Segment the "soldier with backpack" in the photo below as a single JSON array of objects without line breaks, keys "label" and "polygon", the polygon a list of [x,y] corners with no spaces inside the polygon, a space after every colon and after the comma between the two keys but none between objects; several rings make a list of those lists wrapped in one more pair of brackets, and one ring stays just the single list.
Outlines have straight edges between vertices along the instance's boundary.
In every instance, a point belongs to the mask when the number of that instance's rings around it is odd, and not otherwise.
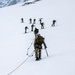
[{"label": "soldier with backpack", "polygon": [[43,43],[45,50],[47,48],[46,44],[44,40],[46,38],[42,38],[44,37],[39,34],[37,32],[35,38],[34,43],[35,55],[36,60],[42,59],[41,58],[42,45]]},{"label": "soldier with backpack", "polygon": [[44,38],[39,34],[35,37],[34,46],[35,52],[35,56],[36,60],[42,59],[41,58],[41,50],[42,52],[41,48],[42,50],[42,45],[43,43],[45,50],[47,47],[44,40],[46,38]]}]

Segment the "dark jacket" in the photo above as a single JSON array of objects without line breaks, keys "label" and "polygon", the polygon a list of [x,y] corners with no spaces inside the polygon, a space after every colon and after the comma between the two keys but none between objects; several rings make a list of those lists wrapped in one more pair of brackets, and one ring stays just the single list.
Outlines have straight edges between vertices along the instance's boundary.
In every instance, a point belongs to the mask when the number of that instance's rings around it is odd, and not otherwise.
[{"label": "dark jacket", "polygon": [[42,43],[44,46],[44,48],[47,48],[46,44],[43,37],[41,36],[39,36],[35,38],[34,43],[34,48],[36,49],[37,48],[42,49]]}]

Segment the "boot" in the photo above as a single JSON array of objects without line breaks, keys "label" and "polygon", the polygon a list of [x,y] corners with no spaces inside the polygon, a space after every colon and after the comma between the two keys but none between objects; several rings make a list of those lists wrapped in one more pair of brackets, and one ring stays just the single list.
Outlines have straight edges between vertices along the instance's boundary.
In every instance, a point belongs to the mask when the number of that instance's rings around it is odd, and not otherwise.
[{"label": "boot", "polygon": [[39,60],[38,56],[37,58],[36,56],[36,61]]}]

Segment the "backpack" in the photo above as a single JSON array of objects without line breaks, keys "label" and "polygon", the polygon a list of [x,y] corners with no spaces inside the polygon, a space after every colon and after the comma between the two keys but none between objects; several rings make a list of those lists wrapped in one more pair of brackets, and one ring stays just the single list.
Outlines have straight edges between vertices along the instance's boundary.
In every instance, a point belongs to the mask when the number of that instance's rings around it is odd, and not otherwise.
[{"label": "backpack", "polygon": [[38,35],[35,39],[35,44],[37,44],[42,45],[44,42],[44,38],[40,35]]}]

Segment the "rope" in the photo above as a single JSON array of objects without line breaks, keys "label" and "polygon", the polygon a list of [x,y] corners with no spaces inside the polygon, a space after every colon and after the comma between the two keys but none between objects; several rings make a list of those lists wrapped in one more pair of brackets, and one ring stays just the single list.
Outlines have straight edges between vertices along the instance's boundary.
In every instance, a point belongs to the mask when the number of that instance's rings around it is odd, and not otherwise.
[{"label": "rope", "polygon": [[33,43],[32,42],[27,50],[27,54],[28,56],[28,52]]},{"label": "rope", "polygon": [[30,55],[30,56],[29,56],[17,67],[9,73],[6,75],[9,75],[16,71],[19,67],[23,65],[32,54],[35,52],[33,51]]}]

